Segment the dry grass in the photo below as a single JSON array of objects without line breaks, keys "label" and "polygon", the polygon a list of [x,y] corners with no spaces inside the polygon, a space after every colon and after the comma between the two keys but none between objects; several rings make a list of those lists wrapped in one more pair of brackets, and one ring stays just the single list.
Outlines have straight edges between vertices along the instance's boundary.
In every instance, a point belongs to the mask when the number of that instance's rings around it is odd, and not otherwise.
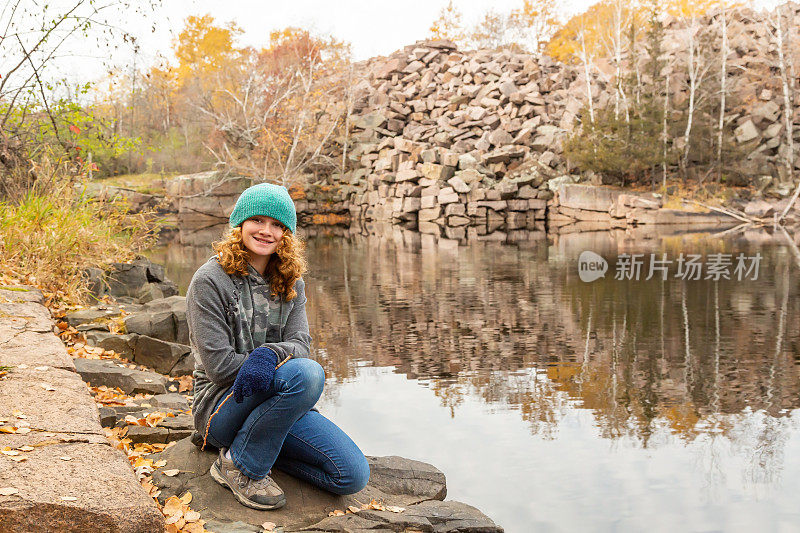
[{"label": "dry grass", "polygon": [[87,267],[105,267],[110,263],[132,259],[140,251],[152,244],[154,236],[152,226],[144,216],[128,214],[123,208],[93,202],[77,194],[70,180],[66,180],[60,185],[55,185],[44,191],[31,191],[18,203],[0,203],[0,284],[22,283],[32,285],[42,289],[51,300],[66,303],[79,303],[87,300],[88,294],[84,273]]}]

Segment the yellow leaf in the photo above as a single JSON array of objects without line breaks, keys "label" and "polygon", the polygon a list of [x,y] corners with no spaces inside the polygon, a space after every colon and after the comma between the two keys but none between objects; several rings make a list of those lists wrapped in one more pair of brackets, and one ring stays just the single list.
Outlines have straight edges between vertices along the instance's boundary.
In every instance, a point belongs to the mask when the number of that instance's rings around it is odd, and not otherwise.
[{"label": "yellow leaf", "polygon": [[187,523],[182,530],[183,533],[201,533],[205,532],[202,521],[197,521],[189,523],[187,518]]},{"label": "yellow leaf", "polygon": [[0,496],[9,496],[13,495],[18,494],[18,490],[16,488],[12,487],[3,487],[1,488],[0,489]]},{"label": "yellow leaf", "polygon": [[188,505],[191,503],[192,499],[193,498],[192,493],[187,491],[187,492],[180,497],[180,499],[184,505]]},{"label": "yellow leaf", "polygon": [[191,509],[184,514],[184,517],[187,523],[190,522],[194,522],[200,519],[200,513]]},{"label": "yellow leaf", "polygon": [[169,477],[173,477],[177,475],[180,471],[181,470],[175,469],[171,469],[169,470],[165,470],[162,472],[165,476]]},{"label": "yellow leaf", "polygon": [[1,453],[8,456],[15,456],[19,455],[20,452],[19,452],[15,450],[8,450],[2,449],[4,450],[0,450],[0,454]]},{"label": "yellow leaf", "polygon": [[274,531],[276,524],[272,522],[267,521],[262,524],[261,525],[264,531],[269,532]]},{"label": "yellow leaf", "polygon": [[165,503],[162,511],[164,515],[171,516],[181,512],[182,516],[182,507],[183,505],[180,499],[176,496],[171,496]]},{"label": "yellow leaf", "polygon": [[153,466],[157,468],[160,468],[167,465],[167,461],[162,459],[163,460],[159,460],[153,463]]},{"label": "yellow leaf", "polygon": [[346,509],[352,513],[356,513],[360,511],[361,510],[359,507],[351,505]]},{"label": "yellow leaf", "polygon": [[21,451],[28,452],[33,451],[35,448],[32,446],[26,445],[18,447],[20,448],[17,449]]}]

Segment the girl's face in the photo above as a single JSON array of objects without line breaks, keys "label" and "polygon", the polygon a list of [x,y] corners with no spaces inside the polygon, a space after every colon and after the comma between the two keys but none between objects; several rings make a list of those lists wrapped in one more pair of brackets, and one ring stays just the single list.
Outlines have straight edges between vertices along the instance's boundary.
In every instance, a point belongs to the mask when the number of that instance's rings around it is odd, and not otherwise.
[{"label": "girl's face", "polygon": [[263,256],[269,256],[275,252],[285,230],[285,226],[274,218],[266,216],[254,216],[244,221],[241,227],[243,242],[244,246],[251,252],[256,255]]}]

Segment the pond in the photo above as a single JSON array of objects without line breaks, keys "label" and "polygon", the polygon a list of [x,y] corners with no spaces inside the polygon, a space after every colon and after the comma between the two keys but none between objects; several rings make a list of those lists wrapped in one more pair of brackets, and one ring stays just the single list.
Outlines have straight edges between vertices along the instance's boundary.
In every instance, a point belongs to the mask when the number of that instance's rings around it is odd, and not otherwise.
[{"label": "pond", "polygon": [[[319,409],[346,430],[368,455],[400,455],[432,463],[447,475],[448,498],[473,504],[510,532],[547,531],[790,531],[800,527],[800,310],[797,258],[784,236],[760,231],[688,234],[599,232],[494,242],[490,237],[464,245],[396,228],[355,231],[306,230],[311,269],[306,278],[315,355],[329,376]],[[219,227],[195,231],[181,230],[176,242],[152,251],[184,292],[195,268],[210,256],[209,242],[219,235]],[[605,277],[583,282],[577,265],[584,251],[591,251],[608,264]],[[625,267],[641,262],[641,272]]]}]

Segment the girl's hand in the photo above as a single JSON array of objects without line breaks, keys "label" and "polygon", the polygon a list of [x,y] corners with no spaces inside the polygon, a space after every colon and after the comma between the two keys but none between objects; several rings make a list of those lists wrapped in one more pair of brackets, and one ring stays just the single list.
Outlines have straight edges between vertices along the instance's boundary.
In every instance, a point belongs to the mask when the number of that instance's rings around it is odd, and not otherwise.
[{"label": "girl's hand", "polygon": [[276,353],[269,348],[262,346],[252,351],[238,372],[233,388],[234,398],[237,403],[242,403],[245,398],[257,393],[268,395],[273,387],[273,381],[275,374],[278,357]]}]

